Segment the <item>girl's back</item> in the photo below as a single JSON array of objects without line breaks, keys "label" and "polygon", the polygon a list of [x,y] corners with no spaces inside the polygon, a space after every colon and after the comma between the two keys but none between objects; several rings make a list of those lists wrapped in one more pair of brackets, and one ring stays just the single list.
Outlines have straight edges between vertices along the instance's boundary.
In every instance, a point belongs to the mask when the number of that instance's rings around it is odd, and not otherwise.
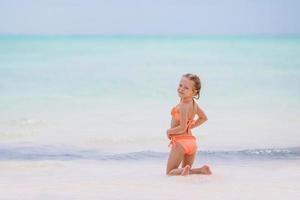
[{"label": "girl's back", "polygon": [[[180,102],[175,108],[179,114],[180,110],[185,109],[182,107],[186,107],[187,111],[187,118],[188,120],[192,120],[194,119],[197,112],[198,105],[194,100],[187,102]],[[171,125],[172,128],[178,126],[180,123],[180,119],[176,119],[173,117],[172,116]]]}]

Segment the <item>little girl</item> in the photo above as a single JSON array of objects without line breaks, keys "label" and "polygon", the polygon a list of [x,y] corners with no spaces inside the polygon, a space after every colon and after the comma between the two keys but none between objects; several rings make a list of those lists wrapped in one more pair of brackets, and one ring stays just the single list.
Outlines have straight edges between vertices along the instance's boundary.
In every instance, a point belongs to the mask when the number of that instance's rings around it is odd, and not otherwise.
[{"label": "little girl", "polygon": [[[193,98],[199,99],[199,95],[201,87],[201,83],[199,77],[193,74],[184,74],[181,79],[177,91],[180,98],[179,104],[172,109],[171,114],[172,115],[171,128],[167,130],[167,137],[171,140],[170,144],[172,147],[169,155],[166,172],[167,175],[181,175],[185,176],[191,174],[201,174],[210,175],[211,173],[210,168],[206,165],[199,168],[192,168],[193,163],[196,155],[197,147],[196,142],[196,138],[192,134],[191,129],[199,126],[207,120],[207,118],[204,112],[198,105]],[[199,117],[194,121],[195,115]],[[180,163],[182,163],[182,168],[179,168]]]}]

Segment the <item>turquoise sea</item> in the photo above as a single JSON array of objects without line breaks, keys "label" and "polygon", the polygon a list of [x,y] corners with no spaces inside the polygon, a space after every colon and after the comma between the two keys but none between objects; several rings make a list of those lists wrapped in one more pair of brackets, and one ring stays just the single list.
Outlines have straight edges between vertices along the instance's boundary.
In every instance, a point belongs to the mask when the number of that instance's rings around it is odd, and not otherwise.
[{"label": "turquoise sea", "polygon": [[201,77],[203,87],[198,102],[208,116],[208,122],[194,131],[203,150],[235,150],[265,148],[287,148],[300,146],[299,128],[300,122],[300,37],[275,36],[271,37],[248,36],[193,36],[187,37],[145,36],[0,36],[0,143],[14,147],[25,146],[35,147],[48,145],[84,148],[94,148],[109,152],[155,151],[168,152],[165,132],[170,122],[170,108],[179,101],[176,92],[176,88],[181,75],[185,73],[195,73]]},{"label": "turquoise sea", "polygon": [[[198,199],[222,200],[227,199],[271,199],[275,200],[300,198],[300,133],[300,37],[276,36],[209,36],[178,37],[156,36],[0,36],[0,198],[10,200],[34,200],[131,199],[135,200]],[[169,150],[165,133],[170,124],[170,108],[180,101],[175,90],[183,73],[194,73],[200,76],[202,83],[201,96],[198,103],[208,116],[208,121],[193,131],[198,143],[198,153],[193,168],[208,164],[213,172],[212,176],[194,175],[183,177],[169,177],[164,174]]]}]

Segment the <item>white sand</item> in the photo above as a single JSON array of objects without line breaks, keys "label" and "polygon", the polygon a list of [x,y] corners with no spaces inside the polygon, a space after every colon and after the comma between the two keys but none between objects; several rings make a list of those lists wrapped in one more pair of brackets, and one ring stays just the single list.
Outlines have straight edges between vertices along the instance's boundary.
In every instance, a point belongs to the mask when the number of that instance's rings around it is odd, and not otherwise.
[{"label": "white sand", "polygon": [[0,161],[0,194],[1,200],[53,199],[57,200],[80,199],[84,200],[89,199],[175,199],[183,198],[212,200],[217,199],[244,199],[270,199],[274,200],[281,199],[300,199],[300,161],[266,161],[246,163],[242,161],[240,164],[232,163],[215,164],[211,166],[215,175],[209,176],[192,175],[187,177],[168,177],[164,175],[165,162],[161,161],[150,162],[134,161],[83,161]]}]

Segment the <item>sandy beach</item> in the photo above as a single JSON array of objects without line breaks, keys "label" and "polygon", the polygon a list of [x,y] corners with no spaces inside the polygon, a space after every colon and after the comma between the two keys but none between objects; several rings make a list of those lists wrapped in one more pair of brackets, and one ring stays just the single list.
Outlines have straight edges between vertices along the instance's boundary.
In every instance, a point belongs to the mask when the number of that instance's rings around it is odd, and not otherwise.
[{"label": "sandy beach", "polygon": [[269,198],[274,200],[285,199],[300,199],[300,160],[290,161],[253,161],[241,163],[230,163],[216,164],[212,166],[214,174],[210,176],[198,175],[193,175],[185,177],[169,177],[164,174],[165,163],[161,161],[155,162],[145,162],[87,161],[2,161],[0,164],[0,195],[2,200],[31,200],[33,199],[38,200],[57,199],[61,200],[88,199],[105,199],[109,200],[118,199],[180,199],[184,198],[195,199],[199,199],[203,198],[212,200],[223,199],[264,199]]}]

